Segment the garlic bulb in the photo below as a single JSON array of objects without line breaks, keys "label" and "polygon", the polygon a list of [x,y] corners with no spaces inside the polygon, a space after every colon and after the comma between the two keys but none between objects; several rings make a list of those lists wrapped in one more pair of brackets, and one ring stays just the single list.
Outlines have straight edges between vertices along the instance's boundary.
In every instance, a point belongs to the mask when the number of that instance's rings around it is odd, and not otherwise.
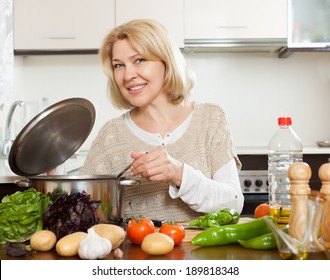
[{"label": "garlic bulb", "polygon": [[79,245],[78,254],[81,259],[87,259],[91,260],[102,259],[106,257],[110,253],[112,249],[112,245],[110,241],[106,238],[100,236],[95,232],[94,228],[89,228],[87,232],[87,237],[82,240],[81,241]]}]

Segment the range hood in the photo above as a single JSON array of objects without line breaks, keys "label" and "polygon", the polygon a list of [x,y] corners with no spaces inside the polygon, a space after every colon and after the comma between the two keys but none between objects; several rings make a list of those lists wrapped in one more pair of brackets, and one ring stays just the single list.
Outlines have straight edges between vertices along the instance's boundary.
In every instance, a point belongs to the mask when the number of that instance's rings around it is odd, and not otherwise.
[{"label": "range hood", "polygon": [[249,38],[249,39],[242,38],[244,39],[184,39],[184,52],[186,53],[197,52],[201,53],[220,52],[266,52],[279,53],[283,49],[287,47],[287,38],[253,39]]}]

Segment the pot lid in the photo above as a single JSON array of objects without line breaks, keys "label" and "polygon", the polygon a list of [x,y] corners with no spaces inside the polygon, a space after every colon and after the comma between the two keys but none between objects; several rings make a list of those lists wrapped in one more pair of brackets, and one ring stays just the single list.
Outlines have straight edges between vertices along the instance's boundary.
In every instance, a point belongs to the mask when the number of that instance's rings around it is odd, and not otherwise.
[{"label": "pot lid", "polygon": [[14,141],[8,159],[11,170],[17,175],[28,176],[41,174],[61,164],[69,158],[78,150],[88,137],[93,127],[95,120],[95,108],[91,102],[83,98],[70,98],[54,104],[38,114],[22,129]]}]

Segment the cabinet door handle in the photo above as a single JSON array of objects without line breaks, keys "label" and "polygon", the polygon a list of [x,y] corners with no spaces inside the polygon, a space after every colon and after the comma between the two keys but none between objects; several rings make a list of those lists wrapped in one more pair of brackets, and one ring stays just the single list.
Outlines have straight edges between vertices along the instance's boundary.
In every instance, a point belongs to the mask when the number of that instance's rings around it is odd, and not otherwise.
[{"label": "cabinet door handle", "polygon": [[77,37],[75,36],[47,36],[49,37],[44,37],[42,38],[53,40],[70,40],[77,39]]},{"label": "cabinet door handle", "polygon": [[244,29],[249,27],[245,25],[226,25],[228,26],[224,25],[218,25],[217,28],[228,29]]}]

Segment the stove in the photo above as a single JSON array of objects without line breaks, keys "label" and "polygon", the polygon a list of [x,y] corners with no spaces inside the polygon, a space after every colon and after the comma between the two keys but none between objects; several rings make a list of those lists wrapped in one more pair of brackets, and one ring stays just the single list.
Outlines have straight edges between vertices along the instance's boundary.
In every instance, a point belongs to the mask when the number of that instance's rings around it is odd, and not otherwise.
[{"label": "stove", "polygon": [[268,193],[268,171],[266,170],[242,170],[239,172],[239,176],[241,187],[243,194],[253,194],[264,193]]},{"label": "stove", "polygon": [[239,177],[242,191],[244,196],[244,206],[241,214],[246,215],[253,215],[255,209],[259,204],[268,202],[268,170],[241,170],[239,173]]}]

